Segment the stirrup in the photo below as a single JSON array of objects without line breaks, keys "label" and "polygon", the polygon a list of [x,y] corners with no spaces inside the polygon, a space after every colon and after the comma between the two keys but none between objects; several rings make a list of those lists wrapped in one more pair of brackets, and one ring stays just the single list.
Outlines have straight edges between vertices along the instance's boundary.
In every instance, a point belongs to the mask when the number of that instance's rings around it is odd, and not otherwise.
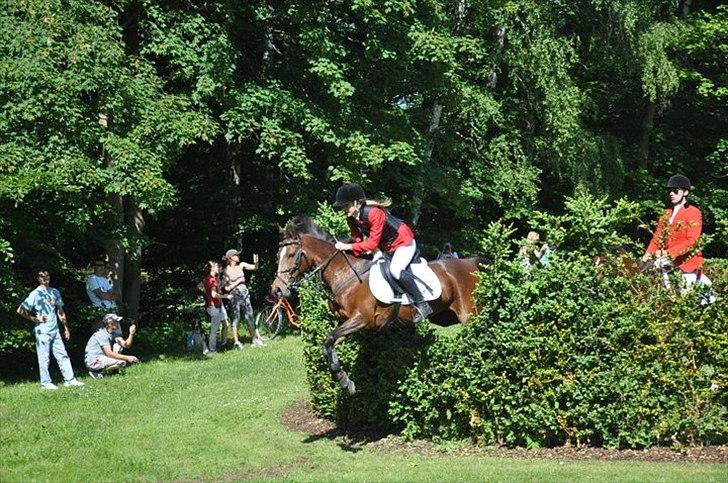
[{"label": "stirrup", "polygon": [[413,324],[417,325],[424,320],[434,312],[428,303],[423,301],[417,304],[412,304],[413,318]]}]

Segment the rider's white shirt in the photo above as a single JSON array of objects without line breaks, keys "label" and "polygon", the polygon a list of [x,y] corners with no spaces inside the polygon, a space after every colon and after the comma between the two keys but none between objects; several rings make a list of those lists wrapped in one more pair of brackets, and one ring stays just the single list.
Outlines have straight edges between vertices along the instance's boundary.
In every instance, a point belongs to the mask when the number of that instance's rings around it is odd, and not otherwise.
[{"label": "rider's white shirt", "polygon": [[672,211],[671,215],[669,219],[669,224],[672,224],[676,216],[680,209],[684,207],[685,203],[685,199],[683,199],[682,202],[675,206]]}]

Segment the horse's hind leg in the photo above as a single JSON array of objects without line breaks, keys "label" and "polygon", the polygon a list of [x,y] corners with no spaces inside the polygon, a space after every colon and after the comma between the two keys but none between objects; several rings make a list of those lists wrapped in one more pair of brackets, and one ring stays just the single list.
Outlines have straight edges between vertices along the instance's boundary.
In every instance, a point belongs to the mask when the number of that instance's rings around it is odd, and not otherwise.
[{"label": "horse's hind leg", "polygon": [[335,348],[336,343],[348,335],[359,330],[364,324],[356,319],[349,319],[326,337],[324,345],[324,354],[329,367],[335,380],[351,395],[356,391],[354,382],[349,379],[348,375],[342,368],[337,354]]}]

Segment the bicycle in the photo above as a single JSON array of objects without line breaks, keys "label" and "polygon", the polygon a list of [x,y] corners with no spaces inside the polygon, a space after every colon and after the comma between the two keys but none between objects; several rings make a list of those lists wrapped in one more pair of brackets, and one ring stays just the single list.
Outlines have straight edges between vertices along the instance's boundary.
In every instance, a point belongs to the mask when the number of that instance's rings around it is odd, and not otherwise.
[{"label": "bicycle", "polygon": [[264,338],[271,340],[283,332],[287,323],[294,328],[301,328],[297,320],[297,315],[286,298],[279,298],[275,304],[267,311],[258,312],[255,319],[256,327]]}]

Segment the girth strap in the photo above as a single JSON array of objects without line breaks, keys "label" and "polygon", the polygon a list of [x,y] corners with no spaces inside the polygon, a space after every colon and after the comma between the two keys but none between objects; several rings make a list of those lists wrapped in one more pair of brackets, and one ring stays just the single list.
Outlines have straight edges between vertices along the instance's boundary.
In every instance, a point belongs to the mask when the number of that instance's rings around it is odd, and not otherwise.
[{"label": "girth strap", "polygon": [[399,313],[401,306],[401,302],[398,301],[392,304],[392,310],[389,317],[385,321],[378,329],[378,331],[388,326],[393,322],[399,320]]}]

